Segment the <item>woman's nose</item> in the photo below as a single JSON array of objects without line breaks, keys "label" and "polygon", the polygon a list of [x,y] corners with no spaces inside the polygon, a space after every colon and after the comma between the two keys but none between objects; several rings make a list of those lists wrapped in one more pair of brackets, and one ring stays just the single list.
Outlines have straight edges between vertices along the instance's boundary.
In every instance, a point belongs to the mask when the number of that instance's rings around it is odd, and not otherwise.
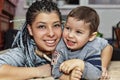
[{"label": "woman's nose", "polygon": [[54,31],[51,27],[51,29],[49,29],[48,33],[50,37],[53,37],[54,35]]}]

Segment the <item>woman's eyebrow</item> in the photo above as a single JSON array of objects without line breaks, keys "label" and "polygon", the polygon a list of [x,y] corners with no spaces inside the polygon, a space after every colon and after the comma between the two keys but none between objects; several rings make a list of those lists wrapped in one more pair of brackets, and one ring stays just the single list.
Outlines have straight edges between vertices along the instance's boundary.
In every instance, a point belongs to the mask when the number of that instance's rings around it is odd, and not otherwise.
[{"label": "woman's eyebrow", "polygon": [[37,23],[37,24],[42,23],[42,24],[46,24],[46,22],[40,22],[42,21],[38,22]]}]

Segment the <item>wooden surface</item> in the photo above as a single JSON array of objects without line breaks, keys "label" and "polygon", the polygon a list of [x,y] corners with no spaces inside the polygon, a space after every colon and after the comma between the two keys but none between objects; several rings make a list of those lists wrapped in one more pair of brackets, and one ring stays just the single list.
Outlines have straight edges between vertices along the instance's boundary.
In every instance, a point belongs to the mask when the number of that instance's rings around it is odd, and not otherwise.
[{"label": "wooden surface", "polygon": [[33,79],[29,79],[32,80],[54,80],[54,78],[53,77],[49,77],[47,78],[43,78]]},{"label": "wooden surface", "polygon": [[120,61],[112,61],[110,65],[109,70],[110,80],[120,80]]},{"label": "wooden surface", "polygon": [[[108,71],[109,71],[110,79],[108,80],[120,80],[120,61],[111,61]],[[55,80],[51,77],[42,79],[41,78],[39,79],[30,79],[33,80]]]}]

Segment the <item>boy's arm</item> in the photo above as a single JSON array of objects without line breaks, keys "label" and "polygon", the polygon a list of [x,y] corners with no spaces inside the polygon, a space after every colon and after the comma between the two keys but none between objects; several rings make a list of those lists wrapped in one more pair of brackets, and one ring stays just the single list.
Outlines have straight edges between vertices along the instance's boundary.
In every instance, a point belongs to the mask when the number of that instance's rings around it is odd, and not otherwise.
[{"label": "boy's arm", "polygon": [[63,73],[69,74],[74,68],[79,67],[81,70],[82,73],[84,70],[84,61],[79,59],[69,59],[71,60],[67,60],[65,61],[61,64],[59,69],[61,70],[59,71],[65,72]]},{"label": "boy's arm", "polygon": [[84,61],[79,59],[72,59],[70,60],[64,61],[60,66],[60,70],[64,72],[59,78],[61,80],[71,80],[71,76],[74,76],[72,75],[71,75],[73,70],[75,70],[77,66],[78,69],[79,67],[79,72],[82,76],[82,72],[84,71]]},{"label": "boy's arm", "polygon": [[[72,60],[68,60],[62,63],[62,66],[60,66],[60,70],[64,72],[65,73],[67,74],[62,74],[62,77],[61,75],[60,80],[69,80],[71,73],[70,75],[71,70],[72,70],[76,67],[80,67],[81,71],[82,73],[83,71],[83,78],[89,79],[93,80],[91,79],[96,79],[100,78],[101,72],[95,65],[97,65],[95,61],[97,61],[93,59],[93,63],[91,64],[89,61],[89,59],[84,62],[82,60],[78,59],[70,59]],[[101,60],[98,61],[101,63]],[[91,62],[91,59],[90,60]]]},{"label": "boy's arm", "polygon": [[82,75],[81,69],[78,67],[74,68],[69,74],[63,74],[60,78],[60,80],[80,80]]},{"label": "boy's arm", "polygon": [[102,67],[106,68],[107,69],[111,60],[112,55],[113,51],[113,47],[110,45],[107,46],[103,49],[101,54],[102,62]]},{"label": "boy's arm", "polygon": [[110,45],[107,46],[103,49],[101,54],[102,64],[102,74],[101,78],[105,79],[103,78],[109,78],[107,71],[107,69],[111,60],[112,55],[113,51],[113,47]]}]

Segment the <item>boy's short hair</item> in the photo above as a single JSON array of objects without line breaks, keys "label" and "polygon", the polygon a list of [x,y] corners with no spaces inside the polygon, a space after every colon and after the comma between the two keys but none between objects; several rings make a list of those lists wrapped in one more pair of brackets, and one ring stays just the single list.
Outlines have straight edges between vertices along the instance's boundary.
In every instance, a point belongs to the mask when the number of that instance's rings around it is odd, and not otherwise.
[{"label": "boy's short hair", "polygon": [[90,23],[90,34],[97,31],[98,29],[99,23],[100,19],[99,21],[99,16],[96,11],[92,8],[85,6],[80,6],[75,8],[68,14],[67,19],[70,17],[73,17],[79,21],[82,20],[86,22],[84,23]]}]

